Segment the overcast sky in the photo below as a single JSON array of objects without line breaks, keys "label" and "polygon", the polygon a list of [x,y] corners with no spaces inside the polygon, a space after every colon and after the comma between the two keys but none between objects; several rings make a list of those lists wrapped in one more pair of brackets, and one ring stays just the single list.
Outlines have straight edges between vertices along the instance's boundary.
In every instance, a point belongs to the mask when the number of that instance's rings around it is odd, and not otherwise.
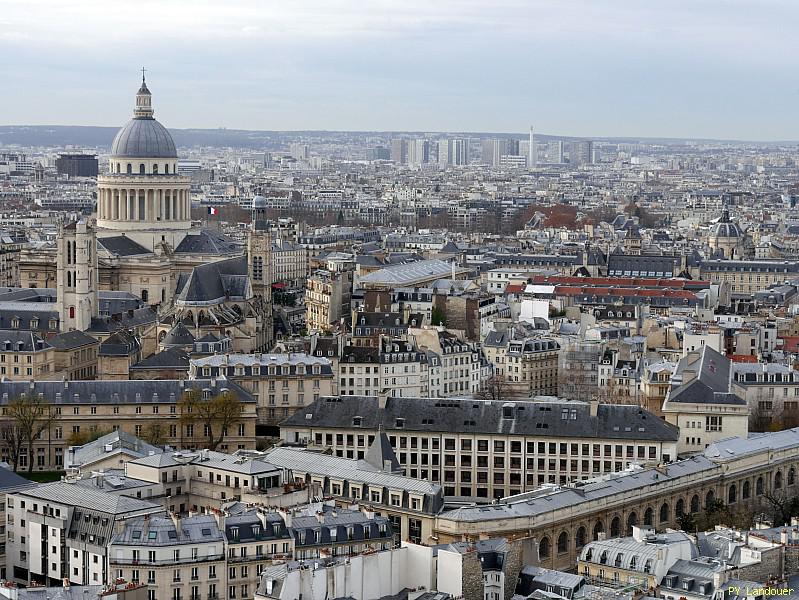
[{"label": "overcast sky", "polygon": [[121,125],[130,115],[141,66],[145,66],[157,116],[168,127],[221,127],[254,129],[408,130],[525,132],[532,123],[543,133],[586,136],[624,135],[756,139],[799,139],[799,82],[797,78],[799,6],[798,0],[358,0],[282,0],[278,1],[200,0],[1,0],[0,17],[0,124]]}]

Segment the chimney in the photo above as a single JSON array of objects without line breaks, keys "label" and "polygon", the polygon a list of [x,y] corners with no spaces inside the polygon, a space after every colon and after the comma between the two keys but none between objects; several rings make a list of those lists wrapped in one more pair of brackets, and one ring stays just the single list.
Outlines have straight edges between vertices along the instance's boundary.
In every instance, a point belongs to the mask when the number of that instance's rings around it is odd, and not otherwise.
[{"label": "chimney", "polygon": [[180,517],[177,513],[173,512],[170,512],[170,516],[178,534],[178,536],[180,536],[181,526],[181,521]]},{"label": "chimney", "polygon": [[216,519],[218,526],[220,530],[224,530],[226,521],[226,515],[225,511],[217,509],[213,513]]},{"label": "chimney", "polygon": [[789,543],[789,537],[788,532],[787,530],[783,528],[780,533],[780,540],[781,544],[786,545],[790,544]]},{"label": "chimney", "polygon": [[597,396],[592,396],[590,400],[590,417],[597,417],[598,413],[599,400]]},{"label": "chimney", "polygon": [[388,397],[388,390],[384,389],[378,393],[378,406],[380,410],[385,410],[386,408]]}]

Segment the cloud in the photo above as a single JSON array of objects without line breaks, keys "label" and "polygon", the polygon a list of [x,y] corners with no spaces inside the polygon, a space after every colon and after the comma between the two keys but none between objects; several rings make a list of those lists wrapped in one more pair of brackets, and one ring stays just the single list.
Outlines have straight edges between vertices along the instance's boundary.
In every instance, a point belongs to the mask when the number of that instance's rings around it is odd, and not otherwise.
[{"label": "cloud", "polygon": [[[642,2],[638,0],[436,0],[305,0],[301,2],[238,0],[84,0],[75,4],[56,0],[4,0],[0,24],[0,52],[16,58],[0,68],[9,86],[1,108],[18,123],[117,123],[128,114],[139,66],[148,66],[158,113],[174,126],[218,126],[261,128],[523,130],[532,119],[545,131],[568,134],[648,134],[796,137],[790,94],[780,97],[779,86],[791,69],[799,44],[791,26],[799,20],[799,4],[786,0],[764,0],[755,4],[741,0]],[[767,104],[768,115],[757,109]],[[776,99],[763,93],[771,88]]]}]

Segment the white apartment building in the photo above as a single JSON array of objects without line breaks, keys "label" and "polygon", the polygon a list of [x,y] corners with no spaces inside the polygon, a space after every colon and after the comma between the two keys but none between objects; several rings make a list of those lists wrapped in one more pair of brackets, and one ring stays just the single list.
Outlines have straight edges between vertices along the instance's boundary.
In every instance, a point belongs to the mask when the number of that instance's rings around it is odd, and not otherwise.
[{"label": "white apartment building", "polygon": [[162,506],[153,502],[111,494],[69,482],[55,482],[8,494],[6,501],[6,520],[7,540],[6,559],[8,580],[23,584],[57,585],[65,580],[78,585],[104,584],[110,580],[108,545],[115,530],[128,520],[163,512]]}]

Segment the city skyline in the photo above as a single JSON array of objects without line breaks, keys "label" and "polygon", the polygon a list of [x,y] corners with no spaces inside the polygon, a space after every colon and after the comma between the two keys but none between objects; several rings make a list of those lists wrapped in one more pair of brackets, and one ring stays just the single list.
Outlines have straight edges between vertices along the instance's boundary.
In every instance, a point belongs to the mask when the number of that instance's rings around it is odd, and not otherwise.
[{"label": "city skyline", "polygon": [[667,7],[628,2],[559,4],[506,2],[488,7],[473,2],[447,2],[429,6],[414,2],[359,7],[349,2],[308,4],[290,9],[269,3],[233,3],[220,15],[212,3],[112,3],[84,2],[69,8],[48,0],[32,12],[26,3],[9,1],[0,20],[0,50],[16,60],[0,69],[8,86],[1,123],[12,125],[114,125],[126,116],[120,110],[137,80],[137,68],[147,67],[157,116],[175,128],[217,128],[259,130],[416,131],[524,132],[532,121],[539,132],[565,136],[705,138],[773,141],[799,139],[799,125],[791,125],[797,88],[780,83],[798,44],[787,26],[799,17],[799,7],[779,1],[760,4],[756,14],[747,2],[672,3]]}]

